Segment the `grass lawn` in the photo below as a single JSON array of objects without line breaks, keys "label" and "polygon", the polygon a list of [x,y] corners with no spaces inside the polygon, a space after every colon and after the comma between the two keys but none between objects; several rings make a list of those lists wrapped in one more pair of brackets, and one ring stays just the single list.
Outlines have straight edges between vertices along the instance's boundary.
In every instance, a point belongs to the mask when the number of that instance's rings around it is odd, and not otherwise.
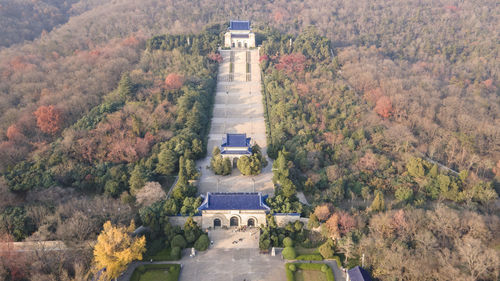
[{"label": "grass lawn", "polygon": [[143,268],[137,267],[132,276],[130,281],[178,281],[180,273],[180,264],[156,264],[154,265],[142,265]]},{"label": "grass lawn", "polygon": [[171,249],[169,248],[165,248],[160,251],[154,254],[155,255],[148,256],[145,260],[153,259],[153,261],[173,261],[178,260],[174,257],[171,257],[170,252],[171,254]]},{"label": "grass lawn", "polygon": [[294,273],[295,281],[327,281],[327,279],[326,274],[320,271],[316,270],[298,270]]},{"label": "grass lawn", "polygon": [[301,246],[296,246],[295,248],[297,255],[302,255],[315,254],[319,254],[319,252],[318,248],[305,248]]}]

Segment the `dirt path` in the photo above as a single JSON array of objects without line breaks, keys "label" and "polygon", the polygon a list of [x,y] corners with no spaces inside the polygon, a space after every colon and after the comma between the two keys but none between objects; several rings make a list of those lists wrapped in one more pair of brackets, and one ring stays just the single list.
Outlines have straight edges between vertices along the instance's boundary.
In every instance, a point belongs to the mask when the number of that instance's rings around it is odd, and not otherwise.
[{"label": "dirt path", "polygon": [[[258,64],[259,52],[255,50],[221,50],[223,61],[219,67],[218,81],[215,99],[213,116],[207,146],[208,154],[206,158],[197,162],[202,174],[199,181],[198,191],[201,195],[207,192],[262,192],[270,195],[274,193],[272,181],[272,161],[268,159],[269,164],[260,175],[254,177],[242,176],[236,168],[230,176],[218,176],[206,168],[209,164],[213,148],[220,145],[223,137],[227,133],[245,133],[262,148],[264,155],[267,150],[264,110],[262,102],[260,69]],[[229,83],[230,67],[230,52],[234,52],[234,80]],[[247,73],[247,52],[250,52],[250,67]]]}]

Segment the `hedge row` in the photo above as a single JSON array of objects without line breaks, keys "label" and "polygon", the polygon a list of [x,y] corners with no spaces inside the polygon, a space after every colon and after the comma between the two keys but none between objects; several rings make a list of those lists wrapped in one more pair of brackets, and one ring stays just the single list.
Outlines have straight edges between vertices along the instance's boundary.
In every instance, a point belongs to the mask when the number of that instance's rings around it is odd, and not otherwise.
[{"label": "hedge row", "polygon": [[170,274],[167,281],[177,281],[179,277],[181,268],[180,264],[146,264],[144,265],[138,266],[134,271],[130,279],[130,281],[139,281],[142,274],[149,270],[168,270]]},{"label": "hedge row", "polygon": [[[332,270],[329,265],[322,263],[286,263],[285,266],[287,281],[295,281],[294,272],[290,269],[290,265],[294,265],[297,271],[298,270],[315,270],[324,272],[328,281],[335,281],[334,275]],[[322,266],[326,266],[328,269],[324,271],[322,271]]]},{"label": "hedge row", "polygon": [[342,264],[339,256],[334,256],[330,259],[332,259],[336,260],[338,268],[341,268]]},{"label": "hedge row", "polygon": [[307,254],[305,255],[300,255],[296,257],[296,260],[316,261],[322,261],[323,259],[323,257],[319,254]]}]

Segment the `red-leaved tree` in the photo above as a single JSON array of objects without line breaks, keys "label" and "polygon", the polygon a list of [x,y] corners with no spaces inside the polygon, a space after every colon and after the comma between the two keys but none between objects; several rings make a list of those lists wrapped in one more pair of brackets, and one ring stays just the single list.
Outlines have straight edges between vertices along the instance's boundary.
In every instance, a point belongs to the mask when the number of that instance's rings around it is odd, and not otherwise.
[{"label": "red-leaved tree", "polygon": [[184,77],[181,75],[174,73],[169,73],[165,79],[165,87],[169,90],[176,90],[181,88],[184,82]]},{"label": "red-leaved tree", "polygon": [[6,133],[8,140],[14,142],[21,142],[25,140],[26,138],[22,132],[21,132],[17,126],[13,124],[14,125],[9,126]]},{"label": "red-leaved tree", "polygon": [[301,73],[305,70],[307,58],[302,54],[300,53],[291,53],[293,54],[283,55],[281,56],[277,65],[276,63],[276,69],[280,70],[284,70],[287,74],[296,73]]},{"label": "red-leaved tree", "polygon": [[37,118],[37,126],[44,132],[50,134],[54,134],[61,129],[62,121],[62,114],[60,110],[56,108],[52,105],[48,106],[41,106],[33,113]]},{"label": "red-leaved tree", "polygon": [[386,96],[382,96],[377,100],[376,105],[374,109],[377,114],[384,118],[387,118],[391,116],[393,110],[391,100]]},{"label": "red-leaved tree", "polygon": [[220,54],[216,53],[209,53],[207,56],[207,58],[218,63],[221,63],[223,60],[222,56]]}]

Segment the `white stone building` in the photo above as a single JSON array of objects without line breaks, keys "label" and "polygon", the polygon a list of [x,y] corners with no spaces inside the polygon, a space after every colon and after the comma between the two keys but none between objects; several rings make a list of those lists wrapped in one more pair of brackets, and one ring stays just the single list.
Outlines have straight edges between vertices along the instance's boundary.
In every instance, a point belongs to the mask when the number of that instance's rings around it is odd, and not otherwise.
[{"label": "white stone building", "polygon": [[225,34],[225,41],[224,46],[228,48],[251,48],[255,47],[255,34],[251,32],[250,21],[231,20],[230,25],[228,30]]},{"label": "white stone building", "polygon": [[260,193],[212,193],[208,192],[203,203],[198,209],[202,213],[201,226],[204,229],[208,228],[229,227],[249,226],[250,227],[263,225],[267,226],[266,215],[271,209],[264,203],[267,196],[264,196]]}]

